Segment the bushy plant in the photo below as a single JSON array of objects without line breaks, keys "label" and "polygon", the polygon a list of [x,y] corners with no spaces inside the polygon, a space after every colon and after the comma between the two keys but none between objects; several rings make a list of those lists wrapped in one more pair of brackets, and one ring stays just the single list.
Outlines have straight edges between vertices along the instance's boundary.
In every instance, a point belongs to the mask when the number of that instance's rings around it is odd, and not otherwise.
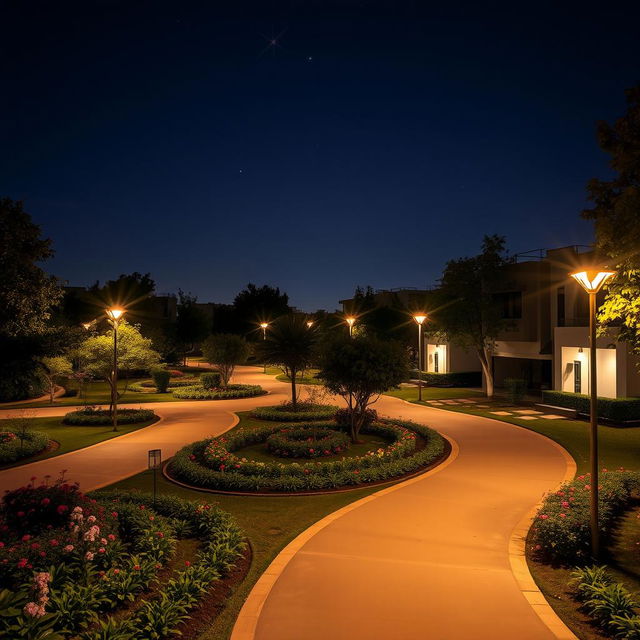
[{"label": "bushy plant", "polygon": [[236,365],[243,364],[246,360],[249,354],[249,349],[247,343],[242,337],[231,334],[216,334],[208,337],[202,344],[202,349],[203,355],[207,361],[217,367],[222,377],[221,384],[225,388],[228,384]]},{"label": "bushy plant", "polygon": [[[591,483],[589,474],[582,474],[571,482],[565,484],[557,491],[548,495],[543,502],[531,530],[531,536],[535,553],[543,559],[564,564],[578,564],[590,555],[590,505]],[[615,523],[623,510],[630,504],[633,494],[640,486],[640,474],[627,471],[610,471],[601,473],[600,480],[599,503],[599,526],[603,540],[608,538]]]},{"label": "bushy plant", "polygon": [[508,378],[504,380],[504,384],[508,398],[511,403],[516,405],[522,402],[526,394],[527,386],[526,380],[517,378]]},{"label": "bushy plant", "polygon": [[303,402],[298,402],[295,411],[291,403],[257,408],[252,411],[252,417],[263,420],[271,421],[294,422],[304,422],[316,420],[326,420],[333,417],[338,409],[336,406]]},{"label": "bushy plant", "polygon": [[158,393],[166,393],[170,382],[171,376],[168,370],[164,369],[153,369],[151,372],[152,377]]},{"label": "bushy plant", "polygon": [[[95,409],[91,407],[87,407],[80,410],[73,411],[66,414],[63,419],[63,423],[68,425],[99,426],[112,424],[112,416],[108,410]],[[153,410],[140,408],[138,409],[119,409],[117,419],[119,425],[132,424],[150,421],[158,417]]]},{"label": "bushy plant", "polygon": [[17,432],[11,428],[0,432],[0,464],[6,464],[15,462],[19,460],[36,454],[44,450],[49,445],[49,437],[47,433],[26,429],[22,432]]},{"label": "bushy plant", "polygon": [[206,389],[200,386],[192,386],[179,388],[174,390],[173,394],[175,398],[201,400],[233,399],[260,396],[266,393],[262,387],[258,385],[227,385],[226,387],[218,389]]},{"label": "bushy plant", "polygon": [[285,428],[267,437],[266,444],[268,451],[274,455],[282,457],[299,458],[316,458],[338,454],[349,448],[350,441],[344,432],[326,428],[316,428],[311,426],[296,428]]},{"label": "bushy plant", "polygon": [[222,375],[218,372],[204,372],[200,377],[200,381],[202,388],[207,390],[216,389],[220,388],[222,384]]},{"label": "bushy plant", "polygon": [[[423,385],[433,387],[482,387],[482,374],[480,371],[443,373],[427,372],[423,371],[421,376]],[[411,379],[418,379],[418,369],[411,370]]]},{"label": "bushy plant", "polygon": [[[334,419],[340,427],[348,430],[351,426],[351,411],[348,409],[338,409],[334,414]],[[376,411],[372,409],[368,409],[363,413],[362,422],[362,428],[366,429],[374,422],[378,420],[378,415]]]},{"label": "bushy plant", "polygon": [[[609,398],[599,397],[597,405],[599,417],[613,421],[623,423],[623,422],[640,420],[640,398]],[[590,412],[590,396],[583,394],[579,394],[570,392],[545,390],[543,393],[543,402],[546,404],[573,409],[580,413],[588,415]]]}]

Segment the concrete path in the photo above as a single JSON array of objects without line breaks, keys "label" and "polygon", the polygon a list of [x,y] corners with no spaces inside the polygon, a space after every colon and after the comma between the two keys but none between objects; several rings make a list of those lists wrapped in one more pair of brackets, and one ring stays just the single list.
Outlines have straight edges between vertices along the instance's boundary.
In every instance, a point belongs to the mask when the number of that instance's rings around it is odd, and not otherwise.
[{"label": "concrete path", "polygon": [[[69,480],[79,482],[84,492],[95,489],[140,472],[147,468],[148,449],[161,448],[163,459],[169,458],[184,445],[211,435],[217,435],[232,427],[238,421],[234,412],[249,410],[257,406],[277,404],[287,399],[287,386],[271,377],[263,376],[261,367],[242,367],[234,378],[233,382],[247,384],[259,384],[269,391],[269,395],[252,398],[233,400],[168,402],[121,405],[155,409],[161,420],[155,424],[123,436],[63,455],[0,471],[0,492],[24,485],[34,476],[42,479],[46,474],[56,479],[63,469],[67,470],[66,476]],[[60,406],[35,409],[0,410],[0,430],[2,423],[1,419],[25,414],[29,417],[61,416],[77,407]]]},{"label": "concrete path", "polygon": [[[514,529],[547,491],[564,480],[569,462],[558,446],[536,433],[493,420],[407,404],[385,396],[375,406],[381,414],[418,421],[432,426],[459,444],[457,459],[438,471],[364,501],[338,518],[329,516],[330,523],[322,523],[285,565],[275,560],[276,583],[268,572],[249,597],[231,640],[408,640],[548,640],[555,637],[573,637],[554,615],[531,580],[521,557],[520,572],[531,587],[526,595],[514,576],[508,550]],[[530,601],[555,622],[558,633],[553,633],[534,610]]]}]

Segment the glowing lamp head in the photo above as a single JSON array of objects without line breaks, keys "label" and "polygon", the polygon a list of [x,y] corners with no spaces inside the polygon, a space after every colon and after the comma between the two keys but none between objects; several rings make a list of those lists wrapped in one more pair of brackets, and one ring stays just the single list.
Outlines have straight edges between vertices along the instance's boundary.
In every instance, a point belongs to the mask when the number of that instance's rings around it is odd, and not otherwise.
[{"label": "glowing lamp head", "polygon": [[126,311],[120,308],[110,308],[106,310],[106,313],[109,319],[113,321],[118,321],[124,314],[125,312]]},{"label": "glowing lamp head", "polygon": [[350,316],[346,318],[347,325],[348,324],[352,328],[356,320],[356,318],[352,316]]},{"label": "glowing lamp head", "polygon": [[415,320],[418,325],[422,325],[427,318],[427,316],[423,314],[417,314],[413,316],[414,321]]},{"label": "glowing lamp head", "polygon": [[260,327],[263,329],[265,329],[270,325],[266,322],[262,322],[261,324],[260,322]]},{"label": "glowing lamp head", "polygon": [[589,293],[596,293],[601,289],[605,282],[615,275],[616,271],[592,269],[586,269],[569,274]]},{"label": "glowing lamp head", "polygon": [[86,330],[88,331],[91,328],[92,324],[93,323],[88,322],[86,323],[82,323],[82,327]]},{"label": "glowing lamp head", "polygon": [[313,326],[314,322],[311,320],[310,320],[306,322],[307,327],[310,328]]}]

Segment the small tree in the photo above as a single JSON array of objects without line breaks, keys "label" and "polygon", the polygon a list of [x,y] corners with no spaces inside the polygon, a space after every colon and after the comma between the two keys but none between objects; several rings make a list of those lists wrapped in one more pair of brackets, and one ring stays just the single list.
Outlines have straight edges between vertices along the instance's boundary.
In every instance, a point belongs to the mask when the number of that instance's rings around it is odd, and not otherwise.
[{"label": "small tree", "polygon": [[398,385],[408,377],[409,365],[406,351],[401,344],[391,341],[382,341],[374,337],[361,337],[347,338],[343,336],[324,344],[320,352],[320,371],[318,376],[330,391],[343,397],[347,402],[351,418],[351,437],[353,442],[357,444],[360,430],[366,419],[366,413],[369,406],[376,402],[380,395],[389,389]]},{"label": "small tree", "polygon": [[217,334],[209,336],[202,344],[202,350],[204,358],[211,364],[217,367],[220,372],[222,379],[222,386],[227,387],[236,365],[244,363],[248,357],[249,351],[248,346],[245,340],[239,336],[231,334]]},{"label": "small tree", "polygon": [[[118,348],[117,355],[119,372],[126,373],[136,370],[149,370],[158,364],[160,360],[159,354],[152,349],[150,340],[142,336],[137,328],[125,322],[121,322],[118,327]],[[96,377],[106,380],[113,391],[115,382],[113,376],[113,332],[109,330],[105,334],[89,337],[83,342],[78,351],[78,356],[83,364],[84,371]],[[122,393],[126,392],[127,384]]]},{"label": "small tree", "polygon": [[293,411],[297,410],[297,399],[296,384],[298,375],[310,366],[313,360],[317,335],[315,330],[307,325],[307,319],[301,316],[288,315],[275,322],[267,335],[267,338],[258,345],[258,356],[262,361],[279,366],[290,380],[291,384],[291,400]]},{"label": "small tree", "polygon": [[70,360],[65,356],[58,356],[54,357],[47,357],[42,359],[42,374],[46,382],[50,397],[50,403],[53,404],[56,387],[61,378],[71,376],[73,372]]}]

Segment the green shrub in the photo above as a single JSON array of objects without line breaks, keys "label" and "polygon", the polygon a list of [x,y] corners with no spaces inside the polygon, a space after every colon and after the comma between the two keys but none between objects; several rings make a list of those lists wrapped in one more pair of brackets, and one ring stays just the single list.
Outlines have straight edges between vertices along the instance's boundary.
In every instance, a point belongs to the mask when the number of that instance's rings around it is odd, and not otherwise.
[{"label": "green shrub", "polygon": [[[640,420],[640,398],[610,398],[598,397],[598,416],[616,422],[623,422],[627,421]],[[573,409],[583,414],[590,414],[590,396],[583,394],[578,394],[570,392],[556,391],[543,391],[542,397],[543,403],[555,406]]]},{"label": "green shrub", "polygon": [[[334,414],[334,418],[336,422],[341,428],[350,429],[352,420],[352,411],[347,408],[340,408]],[[366,409],[363,415],[362,428],[366,429],[378,419],[378,413],[373,409]]]},{"label": "green shrub", "polygon": [[[578,564],[590,555],[590,501],[591,491],[589,474],[585,474],[564,485],[557,491],[550,494],[545,498],[532,527],[531,534],[535,552],[543,559],[564,564]],[[626,471],[604,472],[600,477],[599,506],[599,525],[602,537],[606,540],[622,511],[630,504],[634,492],[640,488],[640,474]]]},{"label": "green shrub", "polygon": [[[89,408],[68,412],[63,419],[63,423],[76,426],[100,426],[112,424],[112,418],[111,413],[107,410],[100,410]],[[140,423],[149,421],[155,419],[157,416],[153,410],[140,408],[138,409],[119,409],[117,419],[119,425]]]},{"label": "green shrub", "polygon": [[152,370],[151,374],[158,393],[166,393],[168,388],[171,377],[171,375],[169,371],[165,369],[156,369]]},{"label": "green shrub", "polygon": [[295,458],[315,458],[332,455],[343,452],[349,448],[350,440],[345,433],[335,429],[317,428],[311,425],[297,428],[284,428],[267,437],[266,442],[268,451],[276,456]]},{"label": "green shrub", "polygon": [[[422,381],[426,386],[439,387],[482,387],[482,375],[480,371],[447,373],[435,373],[422,371]],[[411,379],[418,379],[418,369],[411,370]]]},{"label": "green shrub", "polygon": [[11,429],[0,432],[0,464],[7,464],[36,454],[45,449],[49,442],[49,437],[46,433],[27,429],[17,433]]},{"label": "green shrub", "polygon": [[209,390],[213,389],[217,389],[221,387],[222,377],[219,372],[205,372],[200,377],[200,382],[203,389]]},{"label": "green shrub", "polygon": [[504,384],[510,403],[516,405],[521,403],[526,394],[527,388],[527,384],[526,380],[517,378],[507,378],[504,380]]},{"label": "green shrub", "polygon": [[198,386],[194,386],[179,388],[173,391],[173,397],[183,399],[199,399],[206,400],[229,399],[253,397],[266,394],[262,387],[258,385],[229,385],[222,389],[207,389]]},{"label": "green shrub", "polygon": [[338,409],[338,406],[309,403],[298,403],[298,408],[294,411],[290,402],[282,405],[255,408],[252,413],[252,417],[263,420],[271,421],[290,422],[304,422],[316,420],[326,420],[332,418]]}]

